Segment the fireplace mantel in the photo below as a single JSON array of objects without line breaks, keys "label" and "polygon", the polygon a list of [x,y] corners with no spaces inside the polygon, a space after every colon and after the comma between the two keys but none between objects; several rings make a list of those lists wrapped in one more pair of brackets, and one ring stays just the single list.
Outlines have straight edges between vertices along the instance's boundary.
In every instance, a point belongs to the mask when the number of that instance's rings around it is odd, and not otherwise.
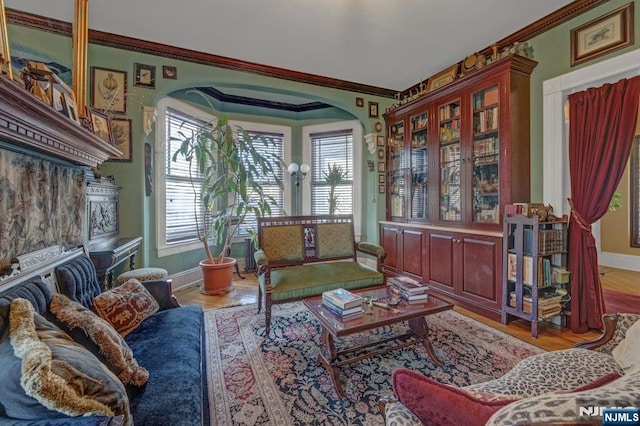
[{"label": "fireplace mantel", "polygon": [[111,156],[120,156],[120,152],[116,147],[109,144],[68,118],[33,96],[18,84],[4,77],[0,77],[0,141],[6,142],[26,148],[33,151],[63,159],[76,164],[94,167],[99,165]]}]

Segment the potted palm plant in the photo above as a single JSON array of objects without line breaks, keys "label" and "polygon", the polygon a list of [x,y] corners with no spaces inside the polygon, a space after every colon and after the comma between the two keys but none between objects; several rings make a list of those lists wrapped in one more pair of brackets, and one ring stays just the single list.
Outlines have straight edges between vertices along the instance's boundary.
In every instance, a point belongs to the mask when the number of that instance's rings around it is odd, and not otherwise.
[{"label": "potted palm plant", "polygon": [[339,201],[338,195],[335,191],[337,186],[341,184],[346,180],[347,176],[347,172],[340,165],[336,164],[329,164],[328,171],[323,171],[323,175],[326,181],[330,187],[330,191],[327,199],[329,207],[329,214],[333,216],[338,208]]},{"label": "potted palm plant", "polygon": [[[200,289],[203,294],[219,294],[233,290],[233,268],[237,261],[229,256],[232,238],[247,215],[266,216],[271,215],[271,207],[276,205],[276,200],[264,192],[260,183],[266,180],[276,183],[282,188],[278,165],[282,164],[282,160],[268,148],[269,141],[263,137],[252,137],[242,127],[230,125],[226,117],[220,117],[213,122],[199,127],[195,130],[180,132],[180,146],[171,159],[175,161],[182,156],[188,163],[190,180],[194,193],[194,204],[201,204],[204,213],[201,218],[196,207],[196,225],[198,232],[197,238],[203,245],[207,257],[199,263],[203,273],[203,284]],[[215,244],[220,251],[216,256],[212,255],[210,244]]]}]

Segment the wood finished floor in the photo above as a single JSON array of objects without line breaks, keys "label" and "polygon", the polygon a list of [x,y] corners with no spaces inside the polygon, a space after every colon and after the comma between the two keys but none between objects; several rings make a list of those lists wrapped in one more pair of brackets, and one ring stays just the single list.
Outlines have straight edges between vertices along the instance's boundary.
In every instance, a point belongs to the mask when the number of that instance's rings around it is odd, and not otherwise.
[{"label": "wood finished floor", "polygon": [[[600,334],[596,331],[592,331],[582,334],[574,334],[568,329],[559,327],[549,323],[540,323],[537,339],[531,337],[529,322],[522,320],[515,321],[505,326],[498,322],[490,320],[465,309],[456,307],[455,310],[501,331],[546,350],[555,350],[566,349],[578,342],[593,339]],[[235,289],[231,292],[221,295],[204,295],[200,293],[198,286],[193,286],[176,290],[175,294],[181,304],[201,304],[204,310],[240,305],[253,304],[257,303],[257,280],[254,274],[246,274],[244,280],[234,276]],[[600,267],[602,287],[625,293],[640,295],[640,272],[629,271],[607,267]]]}]

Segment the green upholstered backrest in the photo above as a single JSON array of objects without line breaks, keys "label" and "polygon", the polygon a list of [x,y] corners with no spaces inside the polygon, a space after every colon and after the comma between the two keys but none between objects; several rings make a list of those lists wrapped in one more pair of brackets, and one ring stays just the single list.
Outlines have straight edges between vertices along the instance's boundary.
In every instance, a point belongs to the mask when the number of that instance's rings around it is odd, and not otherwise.
[{"label": "green upholstered backrest", "polygon": [[337,259],[355,258],[354,235],[352,215],[318,215],[316,216],[295,216],[259,218],[258,223],[258,235],[260,248],[264,253],[270,264],[295,264]]},{"label": "green upholstered backrest", "polygon": [[341,257],[349,257],[354,255],[354,247],[353,224],[344,222],[346,223],[321,223],[316,225],[317,235],[317,258],[322,259]]},{"label": "green upholstered backrest", "polygon": [[302,228],[301,225],[283,225],[279,226],[270,226],[262,228],[262,232],[260,238],[260,247],[265,253],[268,259],[275,262],[288,261],[300,261],[304,259]]}]

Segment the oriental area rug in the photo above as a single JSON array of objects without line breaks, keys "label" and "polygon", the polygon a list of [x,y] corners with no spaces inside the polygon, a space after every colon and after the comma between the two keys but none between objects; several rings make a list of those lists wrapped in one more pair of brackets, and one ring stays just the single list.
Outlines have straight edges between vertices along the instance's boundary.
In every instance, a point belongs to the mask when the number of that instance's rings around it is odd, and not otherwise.
[{"label": "oriental area rug", "polygon": [[[273,306],[271,336],[265,340],[264,312],[257,314],[256,304],[205,311],[205,322],[210,417],[212,425],[381,425],[382,421],[377,402],[381,396],[392,395],[391,373],[397,366],[413,369],[444,383],[462,386],[494,379],[501,376],[520,360],[543,350],[505,334],[456,312],[448,311],[427,317],[433,348],[443,364],[440,368],[432,363],[422,345],[414,345],[342,367],[340,375],[348,400],[339,399],[325,368],[316,363],[321,340],[321,328],[319,323],[306,309],[300,301]],[[372,331],[337,339],[338,351],[343,344],[351,347],[370,340]],[[401,331],[403,324],[373,331],[382,334]]]}]

